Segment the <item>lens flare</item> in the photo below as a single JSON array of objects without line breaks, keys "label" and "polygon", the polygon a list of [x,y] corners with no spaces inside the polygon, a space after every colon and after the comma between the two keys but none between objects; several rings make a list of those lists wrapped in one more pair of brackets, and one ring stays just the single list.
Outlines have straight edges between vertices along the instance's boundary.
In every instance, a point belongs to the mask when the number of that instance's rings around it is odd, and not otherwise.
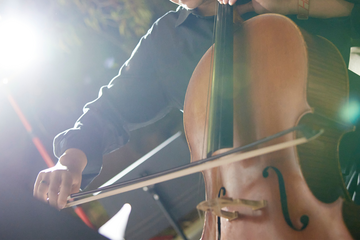
[{"label": "lens flare", "polygon": [[40,44],[40,40],[36,31],[35,28],[28,23],[14,18],[9,19],[0,19],[0,71],[15,71],[22,70],[27,67],[34,63],[39,53],[40,49],[39,44]]},{"label": "lens flare", "polygon": [[349,123],[353,123],[353,124],[357,122],[360,116],[360,105],[359,101],[355,100],[351,100],[347,105],[343,106],[340,112],[341,116],[341,117],[344,121]]}]

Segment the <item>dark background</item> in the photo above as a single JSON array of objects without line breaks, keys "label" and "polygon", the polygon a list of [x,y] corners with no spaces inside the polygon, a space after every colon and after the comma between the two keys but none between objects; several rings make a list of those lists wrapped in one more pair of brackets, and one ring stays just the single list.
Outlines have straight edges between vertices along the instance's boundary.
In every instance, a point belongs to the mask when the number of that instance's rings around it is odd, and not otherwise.
[{"label": "dark background", "polygon": [[[88,0],[84,1],[74,0],[9,0],[0,2],[0,16],[3,20],[10,14],[32,23],[38,30],[41,35],[42,45],[38,56],[39,60],[27,69],[18,69],[10,73],[0,66],[0,184],[5,186],[8,192],[0,194],[8,194],[11,198],[13,191],[21,191],[27,196],[31,195],[34,182],[39,171],[48,168],[32,142],[30,137],[7,99],[7,91],[12,95],[29,122],[33,129],[33,133],[37,135],[55,162],[56,160],[52,153],[52,141],[56,134],[73,126],[76,120],[82,113],[82,107],[88,102],[96,98],[100,87],[106,84],[117,74],[120,67],[127,59],[141,37],[156,19],[177,6],[166,0]],[[174,133],[182,128],[182,122],[181,112],[173,111],[170,115],[153,126],[133,132],[130,144],[104,158],[104,168],[100,177],[90,187],[97,187],[155,147]],[[91,206],[84,206],[95,225],[101,225],[106,219],[98,206],[94,212]],[[4,78],[10,79],[8,84],[2,84]],[[25,41],[27,36],[22,36]]]}]

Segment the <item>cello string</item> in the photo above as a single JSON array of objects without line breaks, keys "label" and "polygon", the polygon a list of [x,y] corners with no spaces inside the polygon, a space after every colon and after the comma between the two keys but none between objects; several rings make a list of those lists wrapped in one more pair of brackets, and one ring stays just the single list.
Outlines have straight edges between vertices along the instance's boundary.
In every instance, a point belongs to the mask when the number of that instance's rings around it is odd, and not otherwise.
[{"label": "cello string", "polygon": [[[207,121],[208,123],[208,115],[210,95],[212,78],[213,66],[214,54],[215,48],[214,50],[215,38],[215,34],[217,14],[218,7],[219,3],[218,4],[214,4],[214,12],[215,14],[213,18],[212,39],[212,43],[211,48],[212,54],[211,54],[209,70],[210,72],[208,81],[207,92],[206,103],[205,118],[205,122]],[[207,152],[207,144],[206,137],[207,128],[205,123],[204,126],[203,132],[203,136],[202,143],[203,141],[202,151],[202,156],[206,156]],[[206,195],[206,189],[205,192],[201,191],[201,184],[205,184],[205,180],[203,175],[201,173],[198,178],[198,194]],[[206,214],[203,214],[203,212],[197,209],[198,216],[200,220],[204,222],[205,220]]]},{"label": "cello string", "polygon": [[[217,239],[220,240],[221,238],[221,219],[218,215],[218,217],[216,217],[216,223],[217,227],[215,231],[217,231]],[[225,16],[224,15],[223,10],[224,8],[219,5],[219,12],[221,9],[221,17]],[[220,114],[220,118],[219,123],[221,127],[222,118],[221,120],[222,114]],[[222,25],[221,28],[222,31],[224,28]],[[218,134],[217,137],[219,138],[220,136],[220,134]],[[220,141],[220,139],[217,140],[218,144]],[[225,51],[223,50],[225,49],[221,49],[221,52]],[[218,174],[221,174],[220,170],[219,172],[218,170]],[[220,34],[221,38],[223,35],[224,34]],[[221,62],[224,62],[224,60],[223,58]],[[219,198],[220,196],[220,191],[218,196]],[[222,92],[222,89],[219,91]],[[217,47],[221,47],[223,46],[219,46]],[[218,20],[217,23],[219,23]],[[219,27],[221,27],[220,26],[216,26]],[[221,106],[222,108],[222,103]],[[219,18],[218,16],[217,18]],[[218,55],[217,57],[219,57]],[[222,87],[222,84],[221,85]]]},{"label": "cello string", "polygon": [[212,75],[214,67],[214,61],[215,43],[216,23],[217,20],[218,8],[220,4],[218,3],[219,4],[214,4],[214,12],[215,14],[213,20],[213,26],[212,45],[212,52],[210,62],[210,68],[209,66],[210,72],[208,82],[208,86],[206,104],[205,117],[205,121],[207,121],[207,127],[206,129],[206,124],[204,124],[203,135],[203,144],[202,148],[203,156],[206,156],[207,152],[207,138],[205,138],[208,127],[209,121],[208,121],[210,100],[212,77]]}]

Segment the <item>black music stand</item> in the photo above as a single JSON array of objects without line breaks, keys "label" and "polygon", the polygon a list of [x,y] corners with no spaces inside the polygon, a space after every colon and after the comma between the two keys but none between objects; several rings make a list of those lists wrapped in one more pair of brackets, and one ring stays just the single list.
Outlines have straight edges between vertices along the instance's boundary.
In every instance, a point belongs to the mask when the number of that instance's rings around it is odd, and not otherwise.
[{"label": "black music stand", "polygon": [[[204,200],[205,194],[203,177],[198,173],[154,185],[146,191],[139,189],[100,200],[110,217],[116,214],[125,203],[129,203],[132,207],[132,209],[125,234],[125,239],[138,240],[148,239],[157,234],[169,226],[172,225],[181,236],[181,229],[177,229],[176,222],[190,212],[195,209],[197,204]],[[179,166],[190,163],[190,156],[187,144],[181,133],[177,133],[163,143],[130,166],[109,181],[118,183],[163,171]],[[184,235],[182,239],[187,239]]]}]

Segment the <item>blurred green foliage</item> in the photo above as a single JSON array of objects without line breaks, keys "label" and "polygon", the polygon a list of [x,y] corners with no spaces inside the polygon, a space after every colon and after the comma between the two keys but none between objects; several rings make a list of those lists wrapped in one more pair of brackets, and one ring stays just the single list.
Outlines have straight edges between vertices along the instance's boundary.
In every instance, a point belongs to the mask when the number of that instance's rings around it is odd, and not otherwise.
[{"label": "blurred green foliage", "polygon": [[166,12],[171,9],[175,9],[176,6],[167,0],[76,0],[51,0],[50,13],[57,25],[59,31],[62,33],[58,40],[63,49],[69,51],[74,46],[78,46],[82,44],[80,34],[88,31],[92,31],[100,35],[107,40],[127,53],[133,48],[128,45],[134,45],[133,42],[137,42],[139,38],[145,34],[154,20]]}]

